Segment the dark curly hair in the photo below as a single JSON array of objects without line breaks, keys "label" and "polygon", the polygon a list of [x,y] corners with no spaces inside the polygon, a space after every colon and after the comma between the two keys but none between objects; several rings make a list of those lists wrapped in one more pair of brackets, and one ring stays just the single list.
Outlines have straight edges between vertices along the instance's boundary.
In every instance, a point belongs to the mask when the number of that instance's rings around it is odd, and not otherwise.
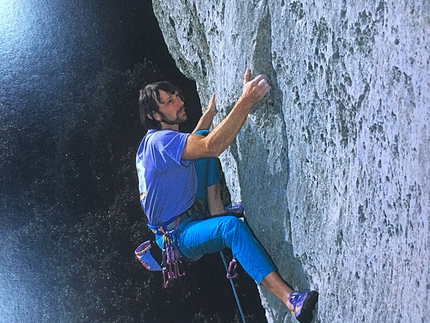
[{"label": "dark curly hair", "polygon": [[160,81],[162,82],[157,82],[146,85],[143,89],[140,90],[140,94],[138,104],[139,105],[140,119],[143,126],[147,129],[161,129],[161,124],[154,117],[154,112],[160,111],[157,102],[161,103],[160,94],[160,90],[161,90],[169,94],[173,94],[178,93],[179,97],[183,100],[183,98],[178,88],[169,82],[165,81]]}]

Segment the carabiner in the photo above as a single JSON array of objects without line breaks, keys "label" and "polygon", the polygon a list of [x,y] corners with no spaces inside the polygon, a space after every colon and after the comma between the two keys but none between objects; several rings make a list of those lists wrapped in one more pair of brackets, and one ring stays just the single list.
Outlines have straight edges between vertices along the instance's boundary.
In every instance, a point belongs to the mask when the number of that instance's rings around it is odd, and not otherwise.
[{"label": "carabiner", "polygon": [[229,279],[233,279],[237,277],[238,275],[237,270],[236,272],[237,266],[237,262],[235,258],[233,258],[230,262],[228,267],[226,277]]}]

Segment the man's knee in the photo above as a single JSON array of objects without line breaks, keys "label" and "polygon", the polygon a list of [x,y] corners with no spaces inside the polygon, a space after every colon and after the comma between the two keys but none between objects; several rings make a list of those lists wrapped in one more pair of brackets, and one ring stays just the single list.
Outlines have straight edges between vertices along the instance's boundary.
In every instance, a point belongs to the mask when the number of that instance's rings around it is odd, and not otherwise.
[{"label": "man's knee", "polygon": [[225,216],[225,219],[223,224],[225,227],[226,232],[236,233],[239,231],[248,230],[246,224],[240,219],[234,216]]}]

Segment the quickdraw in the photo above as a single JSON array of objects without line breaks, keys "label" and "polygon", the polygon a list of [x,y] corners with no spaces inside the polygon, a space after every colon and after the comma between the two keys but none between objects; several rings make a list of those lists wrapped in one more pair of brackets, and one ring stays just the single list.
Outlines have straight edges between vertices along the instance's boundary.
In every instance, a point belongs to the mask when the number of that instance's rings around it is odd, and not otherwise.
[{"label": "quickdraw", "polygon": [[163,280],[164,288],[167,288],[171,281],[185,275],[185,271],[183,267],[183,263],[181,259],[177,237],[177,233],[176,229],[165,231],[161,228],[163,235],[163,239],[162,262],[162,266]]},{"label": "quickdraw", "polygon": [[237,262],[235,258],[233,258],[230,262],[226,271],[227,271],[226,276],[229,279],[233,279],[237,278],[238,275],[237,270]]}]

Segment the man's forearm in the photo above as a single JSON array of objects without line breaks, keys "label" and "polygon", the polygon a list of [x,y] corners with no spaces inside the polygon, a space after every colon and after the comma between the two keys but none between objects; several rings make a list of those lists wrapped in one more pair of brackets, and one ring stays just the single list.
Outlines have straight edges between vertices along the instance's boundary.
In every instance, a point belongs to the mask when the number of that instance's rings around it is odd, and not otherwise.
[{"label": "man's forearm", "polygon": [[193,160],[208,157],[218,157],[232,142],[240,130],[254,104],[261,100],[271,88],[264,75],[259,75],[250,81],[250,71],[248,68],[244,77],[244,85],[242,94],[233,108],[226,118],[211,131],[207,137],[203,137],[191,134],[188,136],[186,144],[182,153],[183,160]]},{"label": "man's forearm", "polygon": [[238,101],[227,117],[220,122],[211,132],[206,138],[208,142],[207,144],[211,147],[216,157],[218,156],[230,145],[237,135],[242,127],[253,105],[252,103],[247,103],[241,96]]}]

